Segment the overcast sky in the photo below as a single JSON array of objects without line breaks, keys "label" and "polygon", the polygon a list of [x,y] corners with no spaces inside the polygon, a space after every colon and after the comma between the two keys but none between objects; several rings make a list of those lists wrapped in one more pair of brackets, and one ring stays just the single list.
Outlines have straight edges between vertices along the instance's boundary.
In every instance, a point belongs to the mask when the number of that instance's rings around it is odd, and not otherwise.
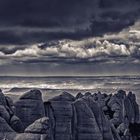
[{"label": "overcast sky", "polygon": [[139,74],[140,68],[140,0],[20,0],[0,0],[0,75],[25,75],[29,76],[60,75],[120,75]]}]

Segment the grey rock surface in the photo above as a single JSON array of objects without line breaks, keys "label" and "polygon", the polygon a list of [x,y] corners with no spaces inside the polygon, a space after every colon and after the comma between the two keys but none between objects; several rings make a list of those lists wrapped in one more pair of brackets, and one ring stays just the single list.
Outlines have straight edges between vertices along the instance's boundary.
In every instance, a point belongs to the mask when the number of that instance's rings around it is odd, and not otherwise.
[{"label": "grey rock surface", "polygon": [[27,133],[42,134],[48,134],[49,130],[48,132],[49,128],[49,118],[45,117],[42,118],[37,120],[32,124],[27,127],[24,132]]},{"label": "grey rock surface", "polygon": [[0,105],[6,106],[6,99],[3,93],[2,92],[1,88],[0,91]]},{"label": "grey rock surface", "polygon": [[6,109],[5,106],[1,105],[0,106],[0,116],[6,120],[8,123],[10,120],[10,115]]},{"label": "grey rock surface", "polygon": [[79,99],[75,101],[74,104],[75,109],[77,118],[76,136],[74,136],[78,139],[76,140],[103,140],[103,137],[101,132],[97,123],[94,115],[92,111],[88,106],[82,99]]},{"label": "grey rock surface", "polygon": [[20,97],[20,101],[21,99],[25,99],[38,100],[42,100],[42,92],[41,94],[40,90],[34,89],[32,90],[31,90],[25,93],[21,96]]},{"label": "grey rock surface", "polygon": [[5,120],[4,118],[0,117],[0,132],[14,132],[14,131],[10,126]]},{"label": "grey rock surface", "polygon": [[103,140],[111,140],[113,139],[113,135],[112,135],[110,123],[109,121],[104,114],[100,106],[97,102],[94,101],[92,97],[88,96],[89,97],[84,97],[82,98],[88,106],[92,111],[95,117],[95,119],[98,125],[103,138]]},{"label": "grey rock surface", "polygon": [[124,103],[126,110],[126,116],[127,116],[130,123],[138,123],[139,121],[139,115],[140,117],[139,112],[139,107],[136,101],[136,98],[134,94],[131,93],[133,92],[129,92],[127,97],[125,99]]},{"label": "grey rock surface", "polygon": [[16,109],[16,115],[20,118],[23,123],[24,127],[25,128],[31,124],[36,120],[45,116],[44,104],[43,103],[41,96],[40,91],[36,90],[32,90],[22,95],[19,100],[15,103]]},{"label": "grey rock surface", "polygon": [[139,110],[135,95],[130,91],[127,96],[126,91],[120,90],[113,95],[102,94],[100,92],[93,94],[86,92],[85,96],[80,93],[75,97],[68,92],[64,92],[61,94],[52,98],[45,102],[43,102],[41,92],[38,90],[32,90],[23,94],[15,104],[13,102],[10,97],[5,96],[0,90],[0,140],[3,138],[8,138],[8,140],[126,140],[132,137],[129,131],[129,124],[133,124],[138,125],[139,121]]},{"label": "grey rock surface", "polygon": [[21,134],[17,134],[17,136],[13,139],[16,140],[49,140],[46,135],[37,134],[27,133],[23,133]]},{"label": "grey rock surface", "polygon": [[24,129],[23,125],[21,121],[17,116],[13,115],[10,120],[10,123],[9,123],[13,130],[15,130],[15,131],[20,133],[24,131]]},{"label": "grey rock surface", "polygon": [[75,99],[72,95],[66,92],[65,92],[60,95],[56,97],[55,97],[48,101],[49,102],[45,104],[45,108],[46,112],[50,112],[46,114],[51,120],[51,127],[50,125],[52,135],[55,135],[50,139],[59,140],[71,140],[72,138],[72,130],[73,112],[72,103]]}]

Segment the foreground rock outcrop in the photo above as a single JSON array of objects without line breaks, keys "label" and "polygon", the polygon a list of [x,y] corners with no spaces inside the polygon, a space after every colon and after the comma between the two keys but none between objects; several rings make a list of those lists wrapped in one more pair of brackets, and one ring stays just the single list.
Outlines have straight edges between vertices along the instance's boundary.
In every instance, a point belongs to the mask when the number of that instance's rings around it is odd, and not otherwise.
[{"label": "foreground rock outcrop", "polygon": [[9,140],[13,140],[13,138],[16,134],[16,130],[18,132],[23,132],[23,125],[20,119],[15,115],[14,108],[13,109],[14,104],[11,98],[10,100],[10,97],[4,96],[4,95],[0,89],[0,139],[4,138],[3,137],[8,139]]},{"label": "foreground rock outcrop", "polygon": [[[32,90],[23,94],[15,104],[10,98],[6,96],[0,91],[0,139],[6,138],[9,140],[134,140],[138,138],[140,134],[138,127],[140,126],[139,121],[139,110],[135,95],[131,91],[127,94],[124,90],[119,90],[115,95],[107,94],[101,94],[100,92],[92,94],[88,92],[84,94],[78,93],[75,97],[69,93],[65,92],[47,101],[43,102],[42,97],[42,93],[38,90]],[[137,134],[134,130],[133,129],[137,130]]]},{"label": "foreground rock outcrop", "polygon": [[15,104],[16,110],[16,114],[21,120],[24,126],[24,128],[25,128],[36,120],[40,118],[45,116],[45,112],[43,103],[42,96],[41,92],[38,90],[32,90],[22,95],[19,99]]},{"label": "foreground rock outcrop", "polygon": [[21,134],[17,134],[17,137],[16,135],[15,140],[48,140],[50,139],[49,136],[50,138],[49,133],[49,118],[45,117],[42,118],[37,120],[32,124],[27,127],[24,132],[24,133]]},{"label": "foreground rock outcrop", "polygon": [[71,95],[68,93],[66,92],[64,93],[49,100],[49,101],[44,103],[46,115],[47,116],[49,117],[51,122],[50,131],[52,135],[51,139],[54,140],[58,140],[56,139],[63,140],[71,140],[72,138],[72,133],[73,135],[72,128],[73,122],[71,121],[74,121],[74,114],[73,109],[72,102],[74,102],[75,98]]}]

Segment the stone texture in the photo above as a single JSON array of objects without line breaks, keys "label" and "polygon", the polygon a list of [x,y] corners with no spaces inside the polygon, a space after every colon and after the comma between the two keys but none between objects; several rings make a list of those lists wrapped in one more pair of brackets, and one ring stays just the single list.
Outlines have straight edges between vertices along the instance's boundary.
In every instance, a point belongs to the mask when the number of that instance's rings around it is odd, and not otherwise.
[{"label": "stone texture", "polygon": [[50,133],[54,136],[50,139],[53,140],[71,140],[72,138],[72,124],[73,118],[72,120],[73,114],[72,102],[76,99],[72,96],[72,95],[66,92],[65,92],[60,95],[56,97],[52,98],[52,99],[45,103],[45,108],[46,114],[50,119],[51,120],[50,125],[51,123],[50,129],[51,127]]},{"label": "stone texture", "polygon": [[6,100],[4,94],[3,95],[1,88],[0,91],[0,105],[6,106]]},{"label": "stone texture", "polygon": [[1,90],[0,101],[1,102],[0,109],[0,132],[4,132],[7,133],[8,136],[12,135],[12,133],[16,133],[15,131],[19,132],[21,130],[22,124],[19,118],[17,118],[14,114],[14,112],[12,108],[14,107],[14,105],[12,99],[7,96],[4,96],[4,95]]},{"label": "stone texture", "polygon": [[14,140],[15,136],[16,138],[16,133],[14,132],[0,132],[0,140]]},{"label": "stone texture", "polygon": [[28,133],[22,133],[24,134],[19,134],[13,139],[16,140],[49,140],[47,137],[47,135],[36,134]]},{"label": "stone texture", "polygon": [[42,134],[48,134],[49,130],[49,118],[45,117],[42,118],[37,120],[32,124],[27,127],[24,132],[27,133]]},{"label": "stone texture", "polygon": [[126,97],[124,103],[126,110],[126,115],[129,121],[129,123],[139,123],[139,109],[138,105],[136,101],[136,98],[134,94],[131,93],[133,92],[129,92],[128,96]]},{"label": "stone texture", "polygon": [[126,115],[126,110],[124,109],[126,109],[124,105],[124,101],[126,94],[125,96],[125,91],[121,90],[119,91],[114,95],[111,97],[109,103],[108,101],[108,106],[112,109],[110,110],[114,112],[113,114],[113,118],[111,120],[111,124],[112,122],[115,126],[119,126],[123,121]]},{"label": "stone texture", "polygon": [[101,132],[102,130],[102,125],[101,112],[99,111],[101,111],[99,106],[97,102],[95,102],[91,96],[87,97],[83,97],[82,99],[88,106],[92,111],[95,117],[97,123],[100,129]]},{"label": "stone texture", "polygon": [[40,90],[33,89],[35,90],[31,90],[27,92],[21,96],[20,95],[20,99],[25,99],[38,100],[42,100],[42,92],[41,94]]},{"label": "stone texture", "polygon": [[15,131],[20,133],[24,131],[24,129],[23,125],[21,121],[17,116],[13,115],[11,118],[10,122],[10,126],[11,126],[14,131],[15,129]]},{"label": "stone texture", "polygon": [[92,111],[88,106],[83,100],[84,99],[79,99],[75,101],[74,104],[75,109],[76,113],[77,119],[76,133],[75,134],[76,140],[103,140],[103,138],[101,132],[97,123],[94,115]]},{"label": "stone texture", "polygon": [[114,128],[114,124],[111,123],[111,126],[112,134],[114,138],[114,140],[121,140],[121,139],[115,127]]},{"label": "stone texture", "polygon": [[14,106],[13,100],[8,96],[5,96],[6,102],[8,107],[9,106],[10,108],[10,106]]},{"label": "stone texture", "polygon": [[[16,115],[20,118],[23,123],[24,127],[25,128],[31,124],[36,120],[45,116],[45,113],[43,101],[42,101],[40,93],[38,90],[37,90],[32,90],[22,95],[22,97],[15,103],[16,109]],[[33,93],[31,92],[33,91]]]},{"label": "stone texture", "polygon": [[6,120],[8,123],[10,119],[10,116],[8,112],[4,106],[2,105],[0,105],[0,116]]},{"label": "stone texture", "polygon": [[89,92],[87,92],[83,95],[86,96],[91,96],[91,93]]},{"label": "stone texture", "polygon": [[[15,112],[15,107],[13,101],[10,97],[6,96],[5,97],[7,104],[8,107],[10,111],[11,109],[11,112],[16,113]],[[13,113],[11,113],[11,114],[12,114]]]},{"label": "stone texture", "polygon": [[14,131],[5,120],[4,118],[0,117],[0,132],[14,132]]},{"label": "stone texture", "polygon": [[100,105],[91,98],[93,97],[85,97],[87,98],[83,98],[86,102],[88,106],[89,106],[93,113],[95,117],[97,123],[99,127],[103,137],[103,140],[112,140],[113,138],[112,134],[111,129],[110,123],[104,114],[102,109]]},{"label": "stone texture", "polygon": [[63,92],[63,93],[57,96],[56,96],[49,100],[49,101],[53,100],[51,101],[74,101],[75,99],[76,98],[67,92]]},{"label": "stone texture", "polygon": [[80,92],[76,95],[76,99],[82,98],[84,95]]},{"label": "stone texture", "polygon": [[50,102],[44,102],[45,112],[45,114],[48,118],[49,116],[49,129],[50,127],[49,132],[50,140],[54,140],[55,132],[55,119],[53,111],[53,109]]},{"label": "stone texture", "polygon": [[[0,93],[0,139],[4,138],[8,138],[8,140],[127,140],[131,137],[129,125],[135,126],[139,126],[139,110],[135,95],[131,91],[127,96],[124,90],[119,90],[116,94],[112,95],[102,94],[100,92],[93,94],[88,92],[83,95],[80,93],[75,97],[68,93],[64,92],[58,96],[48,100],[48,101],[43,103],[42,98],[41,92],[38,90],[32,90],[27,92],[20,97],[18,101],[14,105],[12,99],[6,96],[5,97],[1,90]],[[13,109],[16,107],[16,110]]]},{"label": "stone texture", "polygon": [[113,138],[112,134],[111,129],[110,123],[104,114],[100,106],[101,105],[97,105],[99,104],[95,102],[92,97],[88,96],[89,97],[84,97],[82,98],[88,106],[92,111],[95,117],[97,123],[99,127],[100,131],[102,134],[103,140],[112,140]]},{"label": "stone texture", "polygon": [[101,92],[98,92],[97,95],[96,94],[98,104],[99,104],[103,111],[106,111],[107,109],[106,102],[105,97],[106,99],[106,94],[101,94]]}]

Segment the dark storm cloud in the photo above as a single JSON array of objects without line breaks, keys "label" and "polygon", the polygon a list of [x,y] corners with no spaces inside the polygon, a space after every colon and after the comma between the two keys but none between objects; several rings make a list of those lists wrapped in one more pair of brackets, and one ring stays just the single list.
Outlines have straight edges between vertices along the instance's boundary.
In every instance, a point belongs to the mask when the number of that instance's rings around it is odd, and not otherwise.
[{"label": "dark storm cloud", "polygon": [[[104,41],[103,38],[96,38],[84,39],[80,41],[68,40],[51,41],[47,43],[42,44],[24,45],[19,48],[15,45],[7,47],[7,50],[4,49],[4,46],[0,46],[0,56],[6,64],[7,59],[9,62],[14,63],[19,63],[32,64],[37,63],[35,64],[56,63],[61,63],[78,64],[82,63],[89,64],[95,63],[93,64],[100,63],[110,63],[114,64],[121,63],[140,63],[140,46],[139,42],[133,42],[133,39],[140,33],[138,32],[132,34],[130,33],[127,39],[125,35],[125,39],[126,41],[124,44],[122,38],[122,43],[114,43],[114,39],[111,37],[113,41],[108,41],[107,38],[109,39],[109,36],[104,37]],[[123,35],[118,35],[118,36],[122,36],[123,38]],[[117,35],[115,36],[117,39]],[[132,40],[130,39],[133,38]]]},{"label": "dark storm cloud", "polygon": [[93,33],[93,35],[100,35],[111,32],[118,32],[125,28],[126,28],[133,25],[137,20],[139,17],[140,9],[130,10],[130,11],[126,9],[126,11],[113,10],[105,11],[102,13],[97,16],[99,17],[93,17],[92,22],[91,20],[92,25],[91,23],[91,29]]},{"label": "dark storm cloud", "polygon": [[11,27],[1,27],[0,25],[0,44],[18,44],[20,45],[34,43],[44,42],[56,39],[68,38],[75,39],[73,40],[79,39],[90,36],[89,32],[85,32],[85,30],[77,31],[75,29],[69,28],[71,29],[67,28],[49,28],[41,29],[43,28],[19,27],[20,26],[15,27],[9,26]]},{"label": "dark storm cloud", "polygon": [[73,73],[77,74],[102,73],[115,73],[124,71],[125,72],[137,72],[140,68],[140,27],[139,17],[140,9],[140,1],[136,0],[12,0],[0,0],[0,74],[10,73],[17,74],[42,74],[60,74],[64,73],[73,75]]},{"label": "dark storm cloud", "polygon": [[[56,39],[69,38],[74,39],[78,39],[82,38],[86,36],[97,35],[102,35],[106,33],[113,32],[118,32],[125,28],[126,28],[134,24],[137,19],[139,19],[140,5],[140,1],[136,0],[77,0],[21,0],[23,1],[16,0],[10,1],[12,0],[0,0],[0,44],[22,44],[34,42],[42,42],[47,40]],[[51,32],[47,31],[46,28],[52,30]],[[37,29],[41,27],[42,31]],[[32,27],[34,30],[29,31]],[[64,28],[68,30],[63,31]],[[18,28],[18,34],[17,31],[17,26]],[[57,30],[59,27],[59,31]]]},{"label": "dark storm cloud", "polygon": [[100,0],[99,5],[101,6],[99,7],[106,8],[113,7],[113,8],[122,6],[126,6],[125,7],[130,4],[138,3],[140,1],[138,0],[113,0],[115,1],[109,0]]},{"label": "dark storm cloud", "polygon": [[9,55],[14,53],[18,50],[23,50],[29,46],[27,45],[10,45],[4,44],[6,45],[3,44],[1,45],[0,46],[0,52],[4,53],[5,55]]},{"label": "dark storm cloud", "polygon": [[[110,35],[106,35],[103,37],[84,39],[80,41],[68,40],[51,41],[43,44],[39,44],[37,43],[33,45],[32,44],[24,45],[8,45],[6,48],[10,51],[5,50],[3,45],[0,45],[0,75],[34,75],[38,76],[43,75],[81,75],[104,74],[120,74],[118,73],[125,74],[138,74],[140,67],[140,44],[138,39],[140,34],[139,31],[132,31],[130,32],[124,32],[117,34]],[[121,41],[118,43],[113,41],[117,39]]]},{"label": "dark storm cloud", "polygon": [[[70,20],[74,20],[74,22],[82,22],[80,21],[85,19],[81,17],[84,13],[84,15],[89,14],[90,10],[91,12],[91,7],[96,7],[96,5],[94,5],[96,2],[89,0],[35,0],[37,1],[31,0],[21,0],[23,1],[16,0],[12,1],[8,0],[1,0],[0,3],[0,15],[3,20],[7,21],[11,21],[11,23],[15,24],[19,24],[27,26],[38,26],[42,27],[47,26],[57,26],[63,24],[69,23]],[[78,16],[79,18],[79,19],[77,18]],[[66,20],[67,18],[67,22]]]}]

